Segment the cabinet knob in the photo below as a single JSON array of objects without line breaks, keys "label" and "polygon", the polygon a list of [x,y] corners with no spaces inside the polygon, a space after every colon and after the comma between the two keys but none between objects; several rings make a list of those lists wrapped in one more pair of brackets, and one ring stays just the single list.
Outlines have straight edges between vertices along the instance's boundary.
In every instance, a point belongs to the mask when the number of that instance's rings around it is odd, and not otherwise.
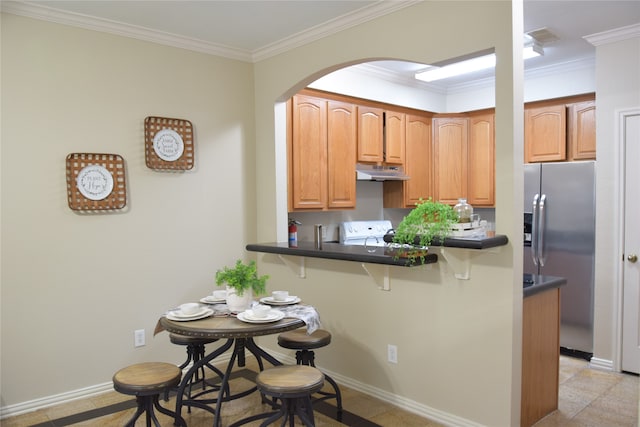
[{"label": "cabinet knob", "polygon": [[635,254],[630,254],[629,256],[628,254],[627,260],[631,262],[632,263],[636,263],[638,259],[638,256]]}]

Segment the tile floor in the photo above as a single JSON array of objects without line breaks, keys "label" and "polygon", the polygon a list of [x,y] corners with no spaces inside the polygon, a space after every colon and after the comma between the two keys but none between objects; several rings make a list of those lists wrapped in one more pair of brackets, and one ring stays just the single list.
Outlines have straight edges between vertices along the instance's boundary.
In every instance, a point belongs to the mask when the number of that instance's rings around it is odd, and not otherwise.
[{"label": "tile floor", "polygon": [[[586,361],[562,356],[561,360],[559,409],[537,423],[534,427],[554,427],[558,426],[579,427],[638,427],[638,407],[639,391],[638,376],[606,372],[590,369]],[[47,426],[54,427],[69,425],[78,426],[122,426],[134,412],[132,398],[113,391],[97,396],[39,410],[23,415],[7,418],[0,421],[1,427]],[[316,423],[317,427],[342,426],[373,427],[378,426],[437,427],[442,425],[406,411],[367,395],[341,386],[345,411],[342,423],[335,420],[335,413],[332,400],[320,413],[316,413]],[[249,397],[225,404],[222,423],[227,426],[233,420],[269,409],[260,404],[258,395],[254,393]],[[212,421],[211,414],[201,409],[193,408],[190,414],[183,412],[189,427],[211,426]],[[251,383],[241,375],[233,381],[233,387],[241,388]],[[163,427],[172,427],[172,420],[159,413],[159,418]],[[163,406],[171,407],[174,398],[167,402],[160,401]],[[144,420],[139,420],[138,425],[145,425]],[[247,425],[258,426],[259,421]],[[256,369],[250,364],[247,368]]]}]

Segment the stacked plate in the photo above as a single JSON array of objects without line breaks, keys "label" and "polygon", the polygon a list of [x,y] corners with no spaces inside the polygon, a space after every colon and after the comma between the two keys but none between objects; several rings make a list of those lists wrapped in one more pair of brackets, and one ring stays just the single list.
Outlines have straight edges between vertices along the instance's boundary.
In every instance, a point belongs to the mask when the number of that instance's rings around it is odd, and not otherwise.
[{"label": "stacked plate", "polygon": [[301,300],[299,297],[295,296],[289,296],[287,297],[283,300],[275,300],[272,295],[267,297],[260,298],[260,302],[264,304],[273,305],[290,305],[299,303]]},{"label": "stacked plate", "polygon": [[238,314],[237,317],[241,321],[249,323],[265,323],[274,322],[280,320],[285,317],[282,311],[276,309],[272,309],[265,316],[261,317],[257,317],[252,310],[246,310]]},{"label": "stacked plate", "polygon": [[200,299],[200,302],[207,304],[219,304],[227,302],[225,298],[220,299],[216,299],[213,295],[209,295],[205,297]]},{"label": "stacked plate", "polygon": [[181,310],[177,310],[169,311],[166,316],[167,319],[175,321],[189,321],[196,320],[211,316],[214,312],[214,310],[210,308],[206,307],[202,307],[200,310],[192,314],[184,314]]}]

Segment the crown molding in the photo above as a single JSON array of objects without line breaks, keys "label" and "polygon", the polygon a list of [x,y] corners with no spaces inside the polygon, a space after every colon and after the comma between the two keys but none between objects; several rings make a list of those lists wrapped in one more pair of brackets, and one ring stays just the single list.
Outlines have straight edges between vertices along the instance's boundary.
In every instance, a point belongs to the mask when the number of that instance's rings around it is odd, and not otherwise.
[{"label": "crown molding", "polygon": [[0,6],[0,11],[26,17],[112,34],[160,44],[243,61],[251,62],[251,52],[232,48],[222,45],[138,26],[118,22],[77,13],[69,12],[45,6],[15,1],[1,1]]},{"label": "crown molding", "polygon": [[366,6],[350,13],[280,40],[255,51],[250,51],[236,48],[170,33],[73,12],[64,11],[50,7],[21,1],[0,1],[0,11],[26,17],[112,34],[208,54],[249,62],[256,62],[276,55],[346,29],[410,6],[422,0],[402,0],[400,1],[380,1],[372,6]]},{"label": "crown molding", "polygon": [[372,6],[366,6],[352,12],[310,28],[298,33],[280,40],[255,51],[252,56],[253,62],[263,60],[281,53],[304,45],[374,19],[408,7],[420,2],[423,0],[401,0],[397,1],[379,1]]},{"label": "crown molding", "polygon": [[598,46],[616,42],[623,41],[628,39],[640,37],[640,24],[634,24],[628,26],[589,35],[583,37],[585,40],[595,46]]}]

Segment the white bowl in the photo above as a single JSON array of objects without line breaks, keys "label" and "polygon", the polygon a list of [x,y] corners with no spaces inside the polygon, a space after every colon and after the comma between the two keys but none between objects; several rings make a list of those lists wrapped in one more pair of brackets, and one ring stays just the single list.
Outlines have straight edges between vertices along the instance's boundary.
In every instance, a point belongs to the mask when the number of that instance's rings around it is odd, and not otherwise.
[{"label": "white bowl", "polygon": [[272,298],[276,301],[286,301],[289,296],[289,292],[287,291],[273,291],[272,294]]},{"label": "white bowl", "polygon": [[213,299],[219,300],[226,299],[227,293],[227,291],[225,290],[214,290],[212,294]]},{"label": "white bowl", "polygon": [[252,307],[252,312],[255,318],[265,318],[271,310],[271,306],[259,304]]},{"label": "white bowl", "polygon": [[183,314],[187,315],[191,315],[196,313],[201,310],[200,309],[200,304],[196,303],[185,303],[180,305],[180,310]]}]

